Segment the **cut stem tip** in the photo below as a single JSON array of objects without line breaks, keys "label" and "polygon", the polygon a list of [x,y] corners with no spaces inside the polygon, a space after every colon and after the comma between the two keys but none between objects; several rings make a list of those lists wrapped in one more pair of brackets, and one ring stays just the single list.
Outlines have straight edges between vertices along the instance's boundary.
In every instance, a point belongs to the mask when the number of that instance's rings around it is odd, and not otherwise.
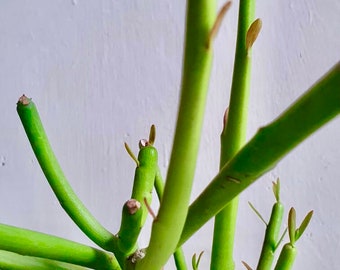
[{"label": "cut stem tip", "polygon": [[29,105],[31,101],[31,99],[27,97],[23,94],[19,99],[17,103],[17,104],[24,105]]}]

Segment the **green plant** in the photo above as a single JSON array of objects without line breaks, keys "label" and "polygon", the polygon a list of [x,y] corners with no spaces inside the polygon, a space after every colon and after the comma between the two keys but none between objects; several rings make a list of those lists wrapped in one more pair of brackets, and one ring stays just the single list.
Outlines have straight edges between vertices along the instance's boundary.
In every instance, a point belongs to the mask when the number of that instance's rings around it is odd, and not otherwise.
[{"label": "green plant", "polygon": [[[252,46],[261,28],[261,21],[254,18],[254,0],[240,1],[238,31],[233,80],[229,108],[225,114],[221,140],[220,170],[203,192],[190,206],[189,201],[193,182],[212,60],[213,39],[217,32],[222,19],[231,3],[226,3],[216,17],[215,2],[206,0],[189,0],[187,6],[186,40],[181,95],[177,124],[169,168],[164,188],[157,162],[157,151],[154,145],[155,137],[155,129],[151,128],[148,142],[142,142],[138,158],[126,147],[136,163],[135,179],[131,198],[123,205],[121,226],[117,234],[113,234],[101,225],[86,208],[73,191],[65,177],[50,146],[35,105],[29,98],[22,96],[17,105],[17,110],[38,161],[50,185],[63,208],[84,233],[103,250],[97,249],[52,236],[0,224],[0,269],[82,269],[86,268],[99,269],[115,269],[160,270],[173,253],[175,257],[177,269],[187,269],[180,246],[211,218],[215,217],[214,241],[210,269],[234,269],[233,252],[235,223],[238,203],[237,196],[263,174],[273,168],[287,153],[324,124],[340,113],[340,62],[336,65],[319,81],[279,117],[268,125],[260,129],[249,142],[245,143]],[[276,200],[267,230],[258,269],[270,269],[273,259],[273,253],[280,242],[278,238],[282,214],[277,183],[273,188]],[[307,215],[301,226],[296,230],[294,209],[290,211],[288,228],[290,241],[284,248],[274,269],[290,269],[295,251],[294,244],[307,226],[311,216]],[[160,208],[154,219],[149,246],[145,249],[139,249],[137,242],[140,230],[150,209],[151,191],[154,185],[160,200]],[[193,257],[192,264],[193,269],[198,269],[201,255]]]}]

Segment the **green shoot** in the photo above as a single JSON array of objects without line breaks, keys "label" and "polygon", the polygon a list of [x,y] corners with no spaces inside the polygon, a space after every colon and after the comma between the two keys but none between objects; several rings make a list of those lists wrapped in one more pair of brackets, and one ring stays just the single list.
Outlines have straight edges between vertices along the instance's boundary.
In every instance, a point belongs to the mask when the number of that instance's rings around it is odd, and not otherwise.
[{"label": "green shoot", "polygon": [[305,217],[301,224],[297,229],[296,226],[296,212],[294,208],[291,208],[289,212],[288,219],[288,229],[290,242],[285,244],[282,249],[276,265],[274,270],[291,270],[293,266],[296,257],[297,251],[297,250],[295,246],[295,242],[299,239],[307,227],[312,217],[314,211],[310,211]]},{"label": "green shoot", "polygon": [[280,190],[279,179],[277,182],[273,182],[273,190],[275,197],[277,201],[273,206],[271,216],[267,226],[263,243],[260,258],[257,267],[258,270],[270,270],[274,259],[274,254],[279,242],[280,242],[279,237],[280,228],[282,223],[284,209],[283,205],[279,202],[280,194],[279,194]]}]

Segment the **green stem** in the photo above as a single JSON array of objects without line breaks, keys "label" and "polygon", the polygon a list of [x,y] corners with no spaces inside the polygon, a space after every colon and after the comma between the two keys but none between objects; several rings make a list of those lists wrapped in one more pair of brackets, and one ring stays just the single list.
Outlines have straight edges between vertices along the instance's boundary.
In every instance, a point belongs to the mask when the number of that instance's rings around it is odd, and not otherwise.
[{"label": "green stem", "polygon": [[112,254],[87,246],[81,244],[57,237],[24,229],[2,224],[0,224],[0,249],[17,253],[22,255],[38,257],[60,261],[87,267],[94,269],[121,270],[120,266],[115,258]]},{"label": "green stem", "polygon": [[216,16],[215,1],[207,0],[188,0],[187,5],[187,18],[185,51],[181,93],[178,117],[175,135],[164,193],[161,205],[156,219],[153,223],[150,243],[145,258],[137,263],[136,270],[159,270],[166,262],[171,255],[176,249],[186,219],[196,164],[206,100],[206,96],[209,82],[212,58],[212,51],[206,45],[208,42],[209,33],[212,27]]},{"label": "green stem", "polygon": [[[238,30],[236,47],[234,68],[228,116],[221,135],[221,145],[220,168],[232,158],[243,145],[245,143],[247,123],[247,118],[251,69],[250,53],[246,47],[246,38],[247,32],[254,18],[255,1],[251,0],[240,0],[239,11]],[[215,216],[214,230],[214,234],[210,269],[231,270],[235,268],[233,258],[233,251],[236,222],[238,207],[238,198],[236,197],[222,210]]]},{"label": "green stem", "polygon": [[104,249],[108,250],[112,250],[114,245],[115,237],[100,224],[88,210],[74,192],[66,178],[56,158],[50,145],[42,124],[37,110],[35,105],[31,100],[24,96],[22,96],[17,103],[17,110],[35,155],[51,187],[63,208],[71,218],[86,235],[98,245]]},{"label": "green stem", "polygon": [[156,175],[156,173],[158,166],[158,154],[156,148],[150,145],[141,148],[138,155],[138,165],[135,171],[134,181],[132,193],[131,198],[135,199],[141,203],[142,209],[143,214],[141,222],[141,226],[143,226],[148,215],[148,211],[145,204],[144,200],[146,199],[148,204],[151,205],[152,196],[152,192]]},{"label": "green stem", "polygon": [[[136,161],[137,165],[135,172],[133,188],[131,198],[123,207],[122,219],[120,229],[118,233],[118,247],[120,251],[126,259],[137,250],[138,246],[137,243],[138,237],[147,217],[148,211],[145,201],[150,205],[151,203],[151,194],[154,186],[154,182],[156,175],[158,156],[157,150],[153,146],[149,145],[141,148],[138,155],[138,159]],[[131,152],[130,155],[134,155]]]},{"label": "green stem", "polygon": [[322,126],[340,113],[340,61],[318,82],[278,118],[270,124],[260,129],[255,135],[222,169],[201,194],[190,206],[185,226],[180,240],[179,245],[183,244],[186,240],[233,199],[238,195],[262,175],[275,167],[278,162],[289,152],[310,135]]},{"label": "green stem", "polygon": [[267,226],[264,240],[262,248],[259,262],[256,270],[270,270],[271,268],[274,257],[274,253],[277,247],[279,240],[279,235],[283,217],[284,209],[283,205],[279,202],[276,202],[272,208],[271,216],[269,222]]},{"label": "green stem", "polygon": [[[178,247],[174,253],[175,254],[173,254],[176,267],[177,270],[187,270],[187,267],[184,254],[182,248],[180,247]],[[160,202],[161,202],[164,190],[164,182],[159,168],[158,167],[156,174],[155,183],[155,187],[158,198]]]},{"label": "green stem", "polygon": [[177,248],[173,255],[174,257],[176,268],[178,270],[186,270],[188,269],[186,263],[184,253],[181,247],[180,247],[178,248]]},{"label": "green stem", "polygon": [[122,212],[122,219],[120,229],[118,233],[118,239],[117,244],[118,248],[125,258],[126,259],[133,253],[137,250],[138,246],[137,245],[137,240],[141,230],[142,226],[143,210],[140,202],[134,199],[130,199],[124,204]]},{"label": "green stem", "polygon": [[35,270],[49,270],[53,269],[58,270],[85,270],[89,268],[87,268],[63,262],[46,259],[34,257],[20,255],[16,253],[0,250],[0,269],[5,270],[28,270],[26,269]]},{"label": "green stem", "polygon": [[296,247],[289,243],[288,243],[283,246],[283,247],[274,270],[291,270],[293,266],[297,253]]}]

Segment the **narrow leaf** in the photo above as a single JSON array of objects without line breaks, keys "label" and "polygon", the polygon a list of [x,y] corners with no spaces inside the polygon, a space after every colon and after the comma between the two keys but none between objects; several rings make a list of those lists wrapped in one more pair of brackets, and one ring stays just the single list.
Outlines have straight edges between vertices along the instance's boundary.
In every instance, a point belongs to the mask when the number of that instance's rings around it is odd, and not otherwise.
[{"label": "narrow leaf", "polygon": [[198,257],[196,264],[197,270],[201,259],[204,252],[205,251],[201,251],[201,252]]},{"label": "narrow leaf", "polygon": [[221,26],[223,19],[224,18],[226,13],[229,9],[231,5],[231,1],[227,1],[222,7],[218,13],[217,17],[213,26],[209,34],[208,43],[207,41],[206,48],[209,49],[210,49],[211,44],[217,35],[218,32]]},{"label": "narrow leaf", "polygon": [[280,182],[279,177],[276,182],[273,182],[273,188],[272,186],[273,192],[277,202],[281,201],[280,200]]},{"label": "narrow leaf", "polygon": [[302,222],[300,226],[297,230],[296,235],[296,242],[299,239],[307,227],[313,215],[313,211],[310,211],[306,216]]},{"label": "narrow leaf", "polygon": [[253,270],[246,262],[242,261],[242,263],[246,268],[248,270]]},{"label": "narrow leaf", "polygon": [[153,145],[155,141],[156,137],[156,130],[155,125],[152,125],[150,129],[149,138],[149,142],[148,140],[149,145]]},{"label": "narrow leaf", "polygon": [[296,224],[296,212],[294,208],[292,207],[289,212],[288,221],[288,229],[290,241],[291,244],[294,245],[296,237],[295,238]]},{"label": "narrow leaf", "polygon": [[124,145],[126,150],[129,155],[135,162],[137,167],[139,167],[139,162],[137,158],[134,154],[131,149],[125,141]]},{"label": "narrow leaf", "polygon": [[192,257],[192,266],[193,270],[197,270],[196,259],[196,252]]},{"label": "narrow leaf", "polygon": [[267,227],[268,225],[268,224],[264,219],[257,209],[249,202],[248,203],[251,208],[260,219]]}]

